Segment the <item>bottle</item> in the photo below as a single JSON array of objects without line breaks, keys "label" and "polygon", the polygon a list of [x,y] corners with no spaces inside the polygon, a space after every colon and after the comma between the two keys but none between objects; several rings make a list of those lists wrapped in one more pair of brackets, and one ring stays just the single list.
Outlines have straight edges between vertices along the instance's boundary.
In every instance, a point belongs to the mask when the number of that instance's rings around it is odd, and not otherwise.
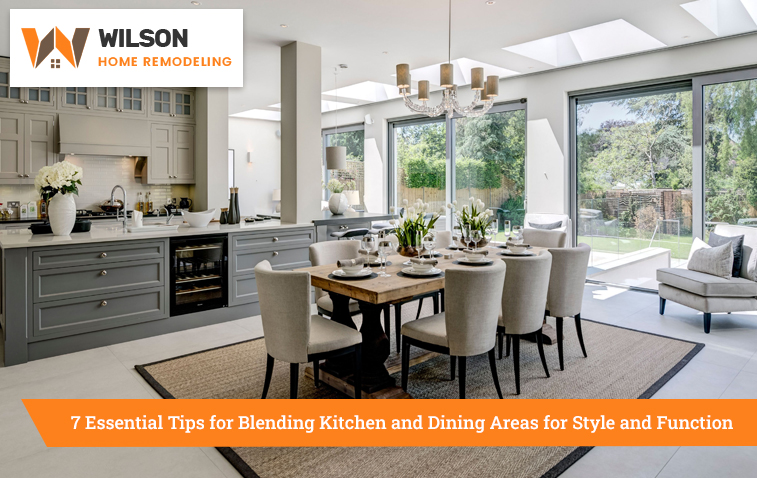
[{"label": "bottle", "polygon": [[38,202],[38,217],[42,219],[46,219],[47,217],[47,203],[48,202],[41,198]]},{"label": "bottle", "polygon": [[31,219],[35,219],[38,218],[37,205],[35,201],[30,201],[27,206],[27,217]]},{"label": "bottle", "polygon": [[225,225],[223,224],[228,224],[229,213],[229,209],[227,208],[221,208],[220,223],[220,224]]},{"label": "bottle", "polygon": [[4,220],[6,219],[5,208],[3,207],[3,203],[0,203],[0,220]]},{"label": "bottle", "polygon": [[230,188],[230,195],[228,224],[238,224],[238,219],[236,216],[236,203],[237,197],[235,192],[235,188]]},{"label": "bottle", "polygon": [[146,197],[145,214],[149,214],[153,209],[153,204],[151,200],[151,194],[149,191],[146,193]]},{"label": "bottle", "polygon": [[235,187],[234,189],[235,203],[235,212],[236,224],[238,224],[242,222],[242,218],[241,218],[239,202],[238,192],[239,188]]}]

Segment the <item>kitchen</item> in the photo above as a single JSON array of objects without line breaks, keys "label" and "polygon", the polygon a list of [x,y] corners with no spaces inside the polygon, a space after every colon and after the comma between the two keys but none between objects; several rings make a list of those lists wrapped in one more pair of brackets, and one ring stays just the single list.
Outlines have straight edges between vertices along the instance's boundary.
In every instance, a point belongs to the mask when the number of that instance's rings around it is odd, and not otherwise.
[{"label": "kitchen", "polygon": [[[4,334],[4,362],[7,366],[52,356],[257,315],[259,311],[253,266],[265,258],[282,270],[309,266],[307,246],[315,241],[332,239],[330,232],[371,225],[371,219],[389,219],[387,215],[352,213],[339,216],[337,225],[329,211],[317,213],[322,231],[319,240],[312,220],[280,222],[276,211],[238,200],[239,196],[255,194],[245,170],[229,177],[225,156],[228,150],[227,89],[110,87],[30,88],[10,87],[9,59],[0,57],[0,212],[0,246],[3,252],[2,327]],[[81,183],[75,194],[59,195],[44,203],[35,180],[45,168],[68,163],[81,172]],[[55,203],[67,196],[74,199],[75,220],[70,233],[56,231]],[[205,211],[200,224],[181,216]],[[276,184],[266,184],[264,193],[269,197]],[[229,193],[236,179],[238,193]],[[210,158],[225,157],[214,164]],[[236,212],[231,197],[238,201]]]}]

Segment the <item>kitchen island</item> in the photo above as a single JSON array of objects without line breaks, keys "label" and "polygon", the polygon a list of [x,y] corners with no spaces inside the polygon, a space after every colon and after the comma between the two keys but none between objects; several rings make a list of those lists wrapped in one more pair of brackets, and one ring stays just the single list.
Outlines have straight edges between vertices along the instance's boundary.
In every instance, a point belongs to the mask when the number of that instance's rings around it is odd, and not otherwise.
[{"label": "kitchen island", "polygon": [[[94,224],[89,233],[74,233],[69,236],[33,235],[27,230],[15,229],[0,231],[0,248],[2,252],[2,318],[4,364],[8,366],[42,358],[258,315],[259,309],[254,267],[260,261],[268,259],[277,270],[289,270],[309,266],[308,246],[314,241],[315,231],[312,224],[283,224],[278,220],[237,225],[212,224],[205,228],[180,227],[176,230],[163,230],[135,233],[125,232],[121,224]],[[224,307],[173,316],[169,302],[173,285],[171,278],[172,260],[171,239],[225,238],[227,263],[224,274],[228,300]]]},{"label": "kitchen island", "polygon": [[337,216],[328,211],[322,211],[322,217],[313,221],[316,228],[316,242],[320,242],[337,239],[330,234],[337,232],[341,232],[350,229],[361,229],[359,228],[371,229],[373,222],[387,222],[394,217],[389,214],[361,212],[346,212]]}]

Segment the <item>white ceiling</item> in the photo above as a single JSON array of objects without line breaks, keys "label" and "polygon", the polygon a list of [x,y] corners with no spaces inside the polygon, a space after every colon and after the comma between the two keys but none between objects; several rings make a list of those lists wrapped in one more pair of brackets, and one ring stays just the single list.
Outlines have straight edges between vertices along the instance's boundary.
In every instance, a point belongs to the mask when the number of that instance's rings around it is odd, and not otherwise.
[{"label": "white ceiling", "polygon": [[[300,41],[322,46],[322,91],[333,90],[333,67],[342,62],[350,67],[339,74],[339,87],[367,81],[393,84],[396,63],[409,63],[414,70],[447,60],[447,1],[441,0],[202,0],[202,6],[192,6],[189,0],[108,0],[107,6],[113,8],[243,8],[245,31],[245,88],[230,88],[228,111],[232,114],[256,108],[265,108],[280,101],[280,47],[292,41]],[[502,49],[508,47],[621,19],[669,47],[717,38],[716,34],[681,6],[688,0],[498,0],[491,7],[483,0],[453,0],[452,37],[452,58],[466,58],[522,73],[530,73],[549,69],[553,66]],[[23,0],[0,0],[0,31],[9,31],[7,10],[12,6],[26,8],[104,8],[103,0]],[[0,35],[0,55],[9,55],[8,35]],[[745,2],[745,13],[754,0],[718,0],[722,2]]]}]

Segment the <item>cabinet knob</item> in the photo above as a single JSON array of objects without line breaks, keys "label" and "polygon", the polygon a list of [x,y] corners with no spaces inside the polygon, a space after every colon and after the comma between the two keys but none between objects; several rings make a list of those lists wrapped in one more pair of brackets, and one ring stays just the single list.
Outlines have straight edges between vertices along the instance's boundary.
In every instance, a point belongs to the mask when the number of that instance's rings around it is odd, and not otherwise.
[{"label": "cabinet knob", "polygon": [[107,306],[108,302],[106,300],[102,300],[104,301],[101,301],[100,306],[103,307]]},{"label": "cabinet knob", "polygon": [[279,255],[279,252],[278,251],[274,251],[273,254],[274,257]]},{"label": "cabinet knob", "polygon": [[31,175],[28,174],[25,174],[24,177],[27,178]]},{"label": "cabinet knob", "polygon": [[91,107],[90,106],[86,106],[86,109],[91,109]]},{"label": "cabinet knob", "polygon": [[18,177],[23,177],[23,174],[18,174]]},{"label": "cabinet knob", "polygon": [[101,258],[105,258],[107,257],[107,253],[106,252],[102,252],[100,255]]},{"label": "cabinet knob", "polygon": [[278,237],[273,237],[272,241],[274,242],[278,242],[279,238],[278,240]]},{"label": "cabinet knob", "polygon": [[106,270],[102,270],[100,273],[101,276],[103,276],[107,275],[107,271]]}]

